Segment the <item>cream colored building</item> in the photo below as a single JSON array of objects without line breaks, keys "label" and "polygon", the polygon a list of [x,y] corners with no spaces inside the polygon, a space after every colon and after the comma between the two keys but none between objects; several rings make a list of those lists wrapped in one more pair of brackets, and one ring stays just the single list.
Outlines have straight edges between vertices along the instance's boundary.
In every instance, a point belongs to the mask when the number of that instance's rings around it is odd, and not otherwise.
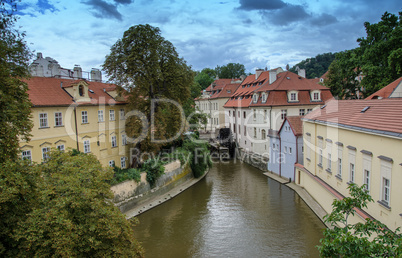
[{"label": "cream colored building", "polygon": [[126,102],[117,93],[115,85],[92,81],[44,77],[33,77],[27,81],[29,97],[33,105],[32,112],[33,127],[31,140],[28,142],[20,141],[21,156],[36,162],[43,162],[52,148],[56,148],[61,150],[76,149],[82,152],[94,154],[104,166],[129,167],[127,137],[125,131],[125,111]]},{"label": "cream colored building", "polygon": [[368,205],[364,212],[360,211],[357,217],[352,218],[352,222],[362,222],[364,218],[372,217],[384,223],[392,230],[402,226],[402,189],[400,185],[402,181],[402,99],[384,99],[382,100],[352,100],[330,101],[320,108],[305,116],[303,124],[304,150],[304,165],[296,165],[296,183],[303,187],[329,214],[332,210],[332,200],[350,195],[347,188],[352,181],[360,186],[364,184],[375,202]]}]

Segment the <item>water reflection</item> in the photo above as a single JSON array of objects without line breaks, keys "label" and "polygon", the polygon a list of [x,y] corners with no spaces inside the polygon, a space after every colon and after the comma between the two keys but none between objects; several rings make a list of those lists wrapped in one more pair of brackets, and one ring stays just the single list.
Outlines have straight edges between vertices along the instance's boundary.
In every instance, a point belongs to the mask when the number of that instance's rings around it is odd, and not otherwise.
[{"label": "water reflection", "polygon": [[206,178],[177,197],[139,216],[140,224],[135,227],[136,236],[145,248],[147,257],[276,257],[310,257],[319,256],[315,247],[321,237],[324,226],[321,222],[298,196],[291,189],[272,180],[263,175],[260,171],[238,161],[234,161],[229,164],[215,164]]}]

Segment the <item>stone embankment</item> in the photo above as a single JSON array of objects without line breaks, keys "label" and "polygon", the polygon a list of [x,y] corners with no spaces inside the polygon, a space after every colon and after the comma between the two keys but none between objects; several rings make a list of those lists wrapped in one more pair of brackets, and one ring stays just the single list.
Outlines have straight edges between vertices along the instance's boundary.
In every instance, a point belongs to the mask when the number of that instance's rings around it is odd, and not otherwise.
[{"label": "stone embankment", "polygon": [[151,188],[150,184],[146,181],[146,173],[141,173],[141,181],[138,183],[133,180],[126,181],[110,187],[114,194],[114,204],[129,218],[136,216],[170,199],[179,194],[203,178],[194,178],[194,177],[189,164],[187,163],[181,166],[179,161],[177,160],[173,162],[165,165],[165,172],[156,182],[154,188]]}]

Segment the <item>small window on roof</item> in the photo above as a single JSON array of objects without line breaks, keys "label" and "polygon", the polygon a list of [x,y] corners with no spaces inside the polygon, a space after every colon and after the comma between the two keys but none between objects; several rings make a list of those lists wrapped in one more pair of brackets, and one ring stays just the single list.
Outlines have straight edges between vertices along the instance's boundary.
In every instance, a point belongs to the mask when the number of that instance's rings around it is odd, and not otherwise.
[{"label": "small window on roof", "polygon": [[94,93],[94,91],[90,89],[89,88],[89,92]]},{"label": "small window on roof", "polygon": [[371,106],[367,106],[361,110],[361,113],[363,113],[367,111],[370,107]]},{"label": "small window on roof", "polygon": [[84,86],[80,85],[79,88],[79,96],[84,96]]}]

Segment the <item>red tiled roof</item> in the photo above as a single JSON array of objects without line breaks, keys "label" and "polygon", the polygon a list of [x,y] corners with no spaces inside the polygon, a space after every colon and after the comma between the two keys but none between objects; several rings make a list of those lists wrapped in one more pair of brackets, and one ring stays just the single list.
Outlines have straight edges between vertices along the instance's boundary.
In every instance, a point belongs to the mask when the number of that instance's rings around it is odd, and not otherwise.
[{"label": "red tiled roof", "polygon": [[211,99],[222,98],[228,98],[232,96],[233,94],[237,89],[240,85],[240,83],[234,83],[232,84],[226,84],[219,93],[216,93],[211,96]]},{"label": "red tiled roof", "polygon": [[[221,89],[227,84],[231,84],[233,80],[240,80],[238,79],[217,79],[210,85],[205,89],[208,92],[212,92],[210,91]],[[212,87],[213,84],[215,84],[216,85]]]},{"label": "red tiled roof", "polygon": [[[379,133],[398,137],[402,137],[402,99],[398,98],[392,99],[370,100],[332,100],[326,103],[325,108],[317,109],[306,115],[303,120],[317,121],[321,121],[326,123],[335,124],[341,127],[356,129],[364,131]],[[361,112],[365,107],[369,107],[365,112]]]},{"label": "red tiled roof", "polygon": [[[77,83],[82,80],[77,80],[43,77],[33,77],[27,80],[29,98],[34,106],[65,106],[75,104],[72,97],[63,89],[73,86],[74,83]],[[109,91],[116,88],[116,85],[97,82],[86,81],[88,84],[88,89],[94,92],[88,92],[89,97],[91,98],[91,102],[79,102],[80,105],[94,105],[105,104],[109,105],[126,103],[124,102],[117,101],[108,94],[105,89]]]},{"label": "red tiled roof", "polygon": [[298,136],[303,134],[302,119],[301,121],[302,116],[287,116],[286,119],[283,124],[284,124],[286,120],[287,120],[290,126],[291,127],[294,134],[294,135]]},{"label": "red tiled roof", "polygon": [[400,78],[391,83],[383,88],[374,93],[366,98],[366,100],[372,99],[385,98],[389,98],[390,96],[396,88],[400,85],[402,81],[402,77],[400,77]]}]

